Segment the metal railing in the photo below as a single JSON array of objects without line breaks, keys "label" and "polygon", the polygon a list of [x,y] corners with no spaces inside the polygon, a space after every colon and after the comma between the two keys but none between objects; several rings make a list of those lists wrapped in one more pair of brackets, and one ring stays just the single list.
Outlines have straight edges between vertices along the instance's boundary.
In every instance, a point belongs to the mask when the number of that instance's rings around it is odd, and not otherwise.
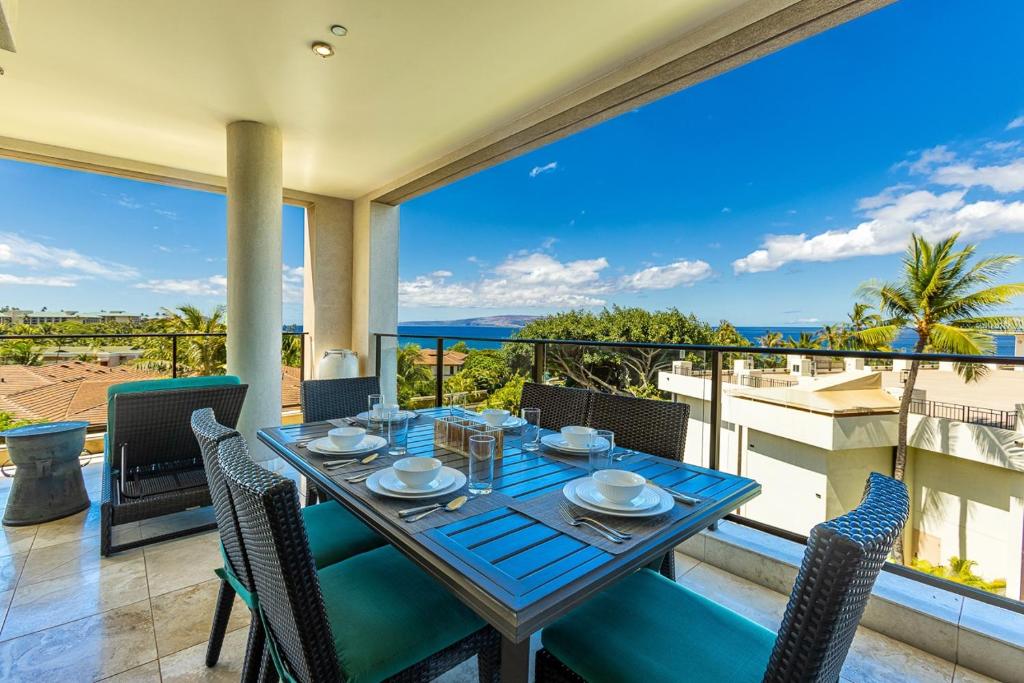
[{"label": "metal railing", "polygon": [[[46,343],[56,346],[58,353],[62,346],[68,346],[67,340],[94,340],[163,339],[170,339],[170,371],[172,379],[179,376],[182,365],[179,361],[179,340],[193,338],[227,338],[227,333],[176,332],[172,333],[143,333],[97,333],[75,334],[28,334],[0,335],[0,344],[7,341],[28,340]],[[282,332],[282,337],[301,337],[299,366],[302,377],[306,377],[306,340],[307,332]],[[0,352],[0,364],[6,364],[6,357]],[[97,344],[96,352],[103,352]]]},{"label": "metal railing", "polygon": [[937,401],[912,399],[910,405],[910,412],[929,417],[941,418],[1009,430],[1015,430],[1017,419],[1016,411],[1002,410]]},{"label": "metal railing", "polygon": [[[710,380],[710,392],[702,398],[710,404],[708,415],[708,462],[712,469],[720,469],[720,455],[722,427],[722,384],[733,382],[756,388],[792,386],[795,382],[788,378],[753,375],[738,376],[724,370],[725,360],[753,355],[779,356],[779,348],[745,346],[674,344],[580,340],[425,335],[386,333],[375,333],[374,365],[379,375],[381,364],[383,339],[411,339],[432,341],[440,358],[447,342],[471,342],[530,345],[533,350],[531,381],[541,382],[545,381],[547,359],[552,350],[562,346],[575,346],[630,350],[657,350],[679,353],[676,359],[691,358],[697,353],[703,357],[702,367],[685,373]],[[785,353],[829,359],[859,358],[867,361],[918,360],[921,367],[928,367],[943,361],[1024,366],[1024,357],[994,356],[959,356],[950,354],[816,349],[786,349]],[[953,582],[887,561],[885,569],[893,573],[1024,614],[1024,603],[962,584]],[[1016,420],[1016,413],[928,401],[926,406],[919,406],[923,412],[910,408],[914,412],[1009,429],[1013,429],[1010,419]],[[807,536],[731,513],[727,519],[789,540],[806,544]],[[439,406],[444,392],[442,375],[439,371],[435,379],[435,393]],[[671,371],[671,358],[665,357],[664,370]],[[896,450],[893,446],[894,464]]]}]

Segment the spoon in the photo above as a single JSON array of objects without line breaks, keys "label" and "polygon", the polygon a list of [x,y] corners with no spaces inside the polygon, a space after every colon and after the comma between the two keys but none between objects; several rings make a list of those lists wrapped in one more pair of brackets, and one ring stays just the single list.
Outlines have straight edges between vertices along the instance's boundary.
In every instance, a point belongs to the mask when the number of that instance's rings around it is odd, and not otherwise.
[{"label": "spoon", "polygon": [[[352,460],[342,461],[325,462],[324,467],[328,469],[338,469],[351,464],[357,461],[356,459],[350,459]],[[374,461],[378,457],[378,453],[373,453],[359,460],[358,460],[361,464],[368,464]]]},{"label": "spoon", "polygon": [[417,521],[430,514],[442,508],[450,512],[456,511],[464,505],[468,500],[467,496],[460,495],[443,506],[439,504],[421,513],[404,517],[404,521],[411,523]]}]

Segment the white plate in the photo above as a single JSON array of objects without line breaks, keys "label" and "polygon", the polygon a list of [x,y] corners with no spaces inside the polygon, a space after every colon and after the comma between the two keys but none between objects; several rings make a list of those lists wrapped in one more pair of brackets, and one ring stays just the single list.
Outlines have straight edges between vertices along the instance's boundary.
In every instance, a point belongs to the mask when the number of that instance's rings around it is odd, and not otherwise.
[{"label": "white plate", "polygon": [[451,485],[445,488],[430,492],[413,494],[411,493],[397,493],[382,487],[379,482],[382,475],[388,468],[376,471],[365,482],[368,488],[375,493],[387,497],[403,499],[419,499],[435,497],[453,492],[463,487],[467,480],[466,475],[456,470],[445,467],[444,470],[451,470],[454,474],[454,480]]},{"label": "white plate", "polygon": [[438,475],[428,486],[416,488],[408,486],[400,480],[392,467],[390,467],[383,471],[381,476],[378,481],[380,486],[394,493],[409,494],[432,493],[448,488],[453,483],[455,478],[453,474],[454,470],[446,470],[442,468]]},{"label": "white plate", "polygon": [[610,511],[633,512],[645,511],[659,504],[660,500],[659,493],[649,486],[645,486],[641,493],[628,504],[621,504],[613,502],[604,496],[599,490],[594,479],[590,478],[576,486],[575,493],[577,497],[594,506]]},{"label": "white plate", "polygon": [[[521,417],[515,416],[510,416],[507,420],[500,425],[504,429],[513,429],[518,428],[526,424],[526,420]],[[482,416],[477,413],[474,417],[478,418],[482,424],[487,425],[486,421],[484,421]]]},{"label": "white plate", "polygon": [[355,455],[372,452],[387,445],[387,440],[379,436],[367,434],[361,442],[355,448],[346,450],[339,449],[332,443],[328,437],[323,437],[312,441],[307,444],[307,449],[314,453],[324,455]]},{"label": "white plate", "polygon": [[563,495],[573,504],[590,511],[613,516],[628,517],[645,517],[659,515],[673,509],[676,501],[666,492],[657,487],[651,486],[649,487],[658,494],[660,501],[655,507],[635,512],[629,512],[604,509],[586,502],[576,494],[576,489],[580,483],[589,480],[589,476],[569,481],[563,488]]},{"label": "white plate", "polygon": [[[555,433],[546,435],[541,437],[541,442],[546,446],[554,450],[570,454],[579,455],[588,454],[589,450],[587,447],[579,448],[569,445],[560,433]],[[602,437],[598,437],[596,442],[599,449],[606,449],[609,445],[608,440]]]},{"label": "white plate", "polygon": [[[419,416],[417,412],[405,410],[400,410],[393,420],[404,416],[409,418],[410,422],[414,420]],[[369,411],[364,411],[355,416],[355,420],[364,424],[366,424],[369,420]],[[383,422],[384,420],[380,418],[374,418],[373,422]]]}]

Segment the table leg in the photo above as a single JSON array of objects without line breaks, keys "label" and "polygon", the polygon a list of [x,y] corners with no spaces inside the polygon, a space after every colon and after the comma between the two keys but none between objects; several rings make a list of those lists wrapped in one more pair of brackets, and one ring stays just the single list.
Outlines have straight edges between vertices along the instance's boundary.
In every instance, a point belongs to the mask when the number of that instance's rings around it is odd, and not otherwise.
[{"label": "table leg", "polygon": [[501,683],[528,683],[529,677],[531,647],[529,638],[525,638],[522,642],[516,643],[503,636],[501,642]]}]

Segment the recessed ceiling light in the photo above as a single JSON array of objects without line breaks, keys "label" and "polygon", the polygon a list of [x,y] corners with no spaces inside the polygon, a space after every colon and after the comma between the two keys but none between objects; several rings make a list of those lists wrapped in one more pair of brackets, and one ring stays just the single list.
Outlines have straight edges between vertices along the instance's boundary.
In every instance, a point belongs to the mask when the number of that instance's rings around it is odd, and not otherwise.
[{"label": "recessed ceiling light", "polygon": [[312,43],[311,48],[314,53],[323,58],[327,58],[334,55],[334,49],[329,43],[319,41]]},{"label": "recessed ceiling light", "polygon": [[347,28],[341,25],[335,24],[330,27],[330,32],[336,36],[341,37],[347,35],[348,31]]}]

